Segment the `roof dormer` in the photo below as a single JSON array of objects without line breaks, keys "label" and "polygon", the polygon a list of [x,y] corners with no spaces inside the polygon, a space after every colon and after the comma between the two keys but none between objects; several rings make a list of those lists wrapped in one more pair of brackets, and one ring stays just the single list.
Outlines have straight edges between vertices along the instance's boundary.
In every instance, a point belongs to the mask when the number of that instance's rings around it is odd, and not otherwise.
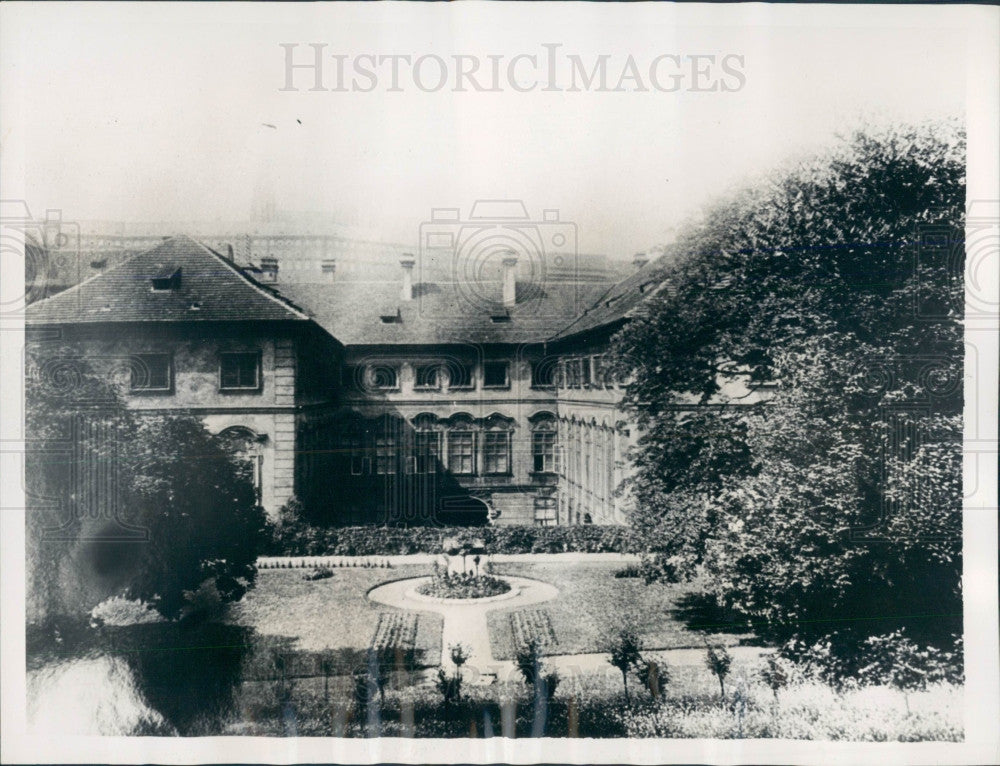
[{"label": "roof dormer", "polygon": [[178,290],[181,286],[182,269],[178,266],[167,266],[161,270],[151,278],[152,288],[153,292],[165,292]]}]

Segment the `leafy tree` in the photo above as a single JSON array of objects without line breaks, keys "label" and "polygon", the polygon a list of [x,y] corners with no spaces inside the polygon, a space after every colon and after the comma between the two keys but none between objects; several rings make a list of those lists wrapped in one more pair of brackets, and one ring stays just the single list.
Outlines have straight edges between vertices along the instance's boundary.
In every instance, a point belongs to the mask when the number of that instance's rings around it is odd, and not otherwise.
[{"label": "leafy tree", "polygon": [[[45,609],[58,612],[95,605],[87,603],[68,604],[60,595],[81,590],[80,580],[93,580],[85,597],[98,601],[111,594],[100,590],[109,587],[148,602],[169,619],[189,615],[240,598],[256,579],[255,559],[267,542],[266,515],[256,503],[249,477],[230,451],[195,418],[185,415],[152,415],[131,411],[121,402],[119,369],[100,369],[70,344],[29,343],[29,362],[26,380],[26,426],[30,447],[27,457],[29,569],[38,573],[31,585],[47,595]],[[80,483],[79,479],[107,470],[114,467],[117,481],[109,485]],[[127,530],[126,540],[115,535]]]},{"label": "leafy tree", "polygon": [[[677,581],[707,572],[710,589],[722,604],[744,614],[759,630],[780,640],[836,634],[847,654],[876,629],[905,624],[926,642],[940,641],[960,623],[961,523],[962,238],[965,198],[965,133],[950,123],[860,130],[826,155],[785,170],[715,206],[677,240],[665,273],[667,285],[613,341],[619,373],[628,378],[624,405],[637,419],[642,434],[634,456],[637,471],[629,486],[635,505],[632,521],[651,553],[645,565],[648,578]],[[765,398],[749,393],[767,382]]]},{"label": "leafy tree", "polygon": [[164,616],[175,617],[188,613],[189,595],[209,580],[223,603],[240,599],[256,579],[255,559],[268,541],[266,516],[254,499],[251,482],[223,444],[206,430],[200,421],[187,416],[162,416],[139,419],[131,444],[127,505],[138,524],[149,530],[150,544],[142,547],[135,576],[127,589],[132,596],[150,601]]},{"label": "leafy tree", "polygon": [[638,635],[631,628],[622,628],[615,637],[610,646],[610,663],[622,673],[626,703],[630,702],[627,681],[629,671],[641,672],[644,662],[641,654],[642,642]]},{"label": "leafy tree", "polygon": [[732,660],[731,656],[725,646],[721,645],[707,645],[706,652],[706,665],[711,672],[715,675],[720,685],[720,690],[722,699],[724,702],[726,698],[725,685],[725,680],[730,671]]}]

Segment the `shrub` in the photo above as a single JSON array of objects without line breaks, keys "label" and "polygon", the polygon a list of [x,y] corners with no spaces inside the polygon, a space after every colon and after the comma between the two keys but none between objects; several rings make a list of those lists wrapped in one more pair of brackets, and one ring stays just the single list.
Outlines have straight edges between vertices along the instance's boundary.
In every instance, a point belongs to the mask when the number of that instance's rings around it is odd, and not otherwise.
[{"label": "shrub", "polygon": [[437,674],[436,687],[441,694],[443,698],[444,705],[447,707],[457,703],[461,698],[462,675],[457,671],[451,675],[447,675],[443,668],[439,668]]},{"label": "shrub", "polygon": [[730,671],[732,660],[731,656],[725,646],[721,645],[707,645],[706,661],[706,665],[711,672],[716,676],[719,682],[722,700],[725,701],[726,697],[725,688],[725,679]]},{"label": "shrub", "polygon": [[467,647],[460,643],[456,643],[449,647],[450,653],[450,658],[459,670],[470,657],[470,653]]},{"label": "shrub", "polygon": [[519,647],[515,656],[515,665],[526,683],[530,686],[534,686],[540,673],[542,656],[540,643],[536,638],[532,637]]},{"label": "shrub", "polygon": [[614,573],[614,577],[619,579],[626,578],[639,578],[644,576],[643,570],[641,566],[637,564],[629,564]]},{"label": "shrub", "polygon": [[147,603],[140,600],[131,600],[117,596],[105,600],[92,609],[90,613],[90,624],[95,627],[100,626],[123,626],[163,621],[163,617]]},{"label": "shrub", "polygon": [[317,567],[310,572],[304,575],[303,579],[307,581],[313,581],[327,579],[333,577],[333,571],[327,567]]},{"label": "shrub", "polygon": [[776,655],[772,654],[767,657],[764,665],[759,672],[761,678],[767,686],[771,689],[776,701],[780,690],[788,686],[792,676],[792,668],[789,667],[786,661]]},{"label": "shrub", "polygon": [[279,515],[279,522],[272,527],[271,554],[305,556],[371,556],[404,555],[415,553],[440,553],[445,539],[452,539],[458,548],[477,539],[483,540],[486,554],[505,553],[558,552],[638,552],[635,535],[628,527],[613,525],[602,526],[596,525],[557,527],[512,526],[471,528],[449,527],[427,527],[393,528],[371,526],[349,527],[324,527],[312,526],[302,520],[297,502],[290,501]]}]

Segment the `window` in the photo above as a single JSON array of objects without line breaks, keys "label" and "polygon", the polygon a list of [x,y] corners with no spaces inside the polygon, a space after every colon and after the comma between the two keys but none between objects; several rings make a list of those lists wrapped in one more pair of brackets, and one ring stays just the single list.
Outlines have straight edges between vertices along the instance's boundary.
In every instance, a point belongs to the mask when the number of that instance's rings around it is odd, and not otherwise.
[{"label": "window", "polygon": [[398,387],[398,376],[396,367],[389,365],[372,365],[367,368],[367,382],[369,387],[379,390],[396,390]]},{"label": "window", "polygon": [[567,388],[580,388],[580,360],[577,358],[572,358],[567,360],[567,371],[568,377]]},{"label": "window", "polygon": [[556,433],[552,431],[534,431],[533,436],[533,471],[540,473],[551,473],[556,471],[555,459],[556,453]]},{"label": "window", "polygon": [[424,474],[436,473],[440,452],[440,433],[434,432],[416,432],[414,436],[415,468],[415,473]]},{"label": "window", "polygon": [[508,371],[508,363],[504,361],[491,361],[484,363],[484,376],[483,385],[487,388],[504,388],[509,386]]},{"label": "window", "polygon": [[395,440],[390,436],[384,435],[376,437],[376,473],[382,475],[396,474],[396,458],[397,460]]},{"label": "window", "polygon": [[370,460],[364,456],[363,441],[360,435],[355,433],[347,436],[344,441],[346,454],[348,455],[350,463],[350,471],[351,475],[363,475],[369,472],[370,468]]},{"label": "window", "polygon": [[484,433],[484,443],[483,447],[484,459],[484,473],[490,475],[502,475],[510,473],[510,433],[505,431],[493,431]]},{"label": "window", "polygon": [[469,389],[473,387],[473,372],[472,365],[459,362],[454,362],[449,364],[448,368],[450,389]]},{"label": "window", "polygon": [[220,386],[222,390],[260,390],[260,354],[256,352],[249,353],[221,353]]},{"label": "window", "polygon": [[177,290],[181,287],[182,268],[178,267],[168,266],[151,278],[152,288],[153,292],[163,292]]},{"label": "window", "polygon": [[531,386],[534,388],[548,388],[554,386],[554,376],[555,366],[552,360],[543,360],[543,361],[531,363]]},{"label": "window", "polygon": [[460,475],[473,475],[475,471],[475,434],[471,432],[464,432],[456,431],[448,434],[448,468],[450,472]]},{"label": "window", "polygon": [[321,262],[321,274],[329,279],[331,279],[335,273],[336,269],[336,262],[333,260],[325,260]]},{"label": "window", "polygon": [[440,367],[436,364],[415,365],[415,388],[425,390],[436,390],[440,388]]},{"label": "window", "polygon": [[134,392],[168,392],[172,390],[172,370],[171,355],[163,353],[154,354],[138,354],[131,357],[130,372],[130,390]]},{"label": "window", "polygon": [[593,382],[596,387],[606,387],[607,383],[607,367],[605,361],[605,357],[602,355],[593,356]]},{"label": "window", "polygon": [[536,525],[545,526],[551,526],[557,524],[557,502],[555,497],[536,497],[534,501],[534,520]]}]

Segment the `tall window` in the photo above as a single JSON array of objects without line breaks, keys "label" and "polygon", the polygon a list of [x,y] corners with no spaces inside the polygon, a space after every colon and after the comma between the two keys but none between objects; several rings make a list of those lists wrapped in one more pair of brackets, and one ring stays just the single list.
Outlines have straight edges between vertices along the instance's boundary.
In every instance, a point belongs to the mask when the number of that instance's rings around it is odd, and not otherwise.
[{"label": "tall window", "polygon": [[448,434],[448,468],[450,472],[460,475],[473,475],[475,471],[475,433],[470,431],[453,431]]},{"label": "tall window", "polygon": [[483,384],[485,388],[505,388],[509,386],[509,378],[508,373],[509,364],[505,361],[488,361],[484,363],[484,371]]},{"label": "tall window", "polygon": [[260,389],[260,354],[255,352],[249,353],[224,353],[220,355],[220,389],[225,390],[243,390],[247,391]]},{"label": "tall window", "polygon": [[510,473],[510,431],[486,431],[484,435],[484,443],[483,447],[484,457],[484,473],[490,475],[501,475]]},{"label": "tall window", "polygon": [[130,390],[134,392],[168,392],[172,390],[172,363],[170,354],[160,353],[154,354],[136,354],[131,357],[130,372]]},{"label": "tall window", "polygon": [[376,473],[381,475],[396,474],[396,461],[397,457],[395,440],[390,435],[380,435],[376,437]]},{"label": "tall window", "polygon": [[533,471],[546,473],[555,472],[556,436],[555,432],[541,432],[537,431],[533,433]]},{"label": "tall window", "polygon": [[414,437],[415,467],[415,472],[419,474],[436,473],[440,452],[440,442],[441,434],[437,432],[415,432]]}]

